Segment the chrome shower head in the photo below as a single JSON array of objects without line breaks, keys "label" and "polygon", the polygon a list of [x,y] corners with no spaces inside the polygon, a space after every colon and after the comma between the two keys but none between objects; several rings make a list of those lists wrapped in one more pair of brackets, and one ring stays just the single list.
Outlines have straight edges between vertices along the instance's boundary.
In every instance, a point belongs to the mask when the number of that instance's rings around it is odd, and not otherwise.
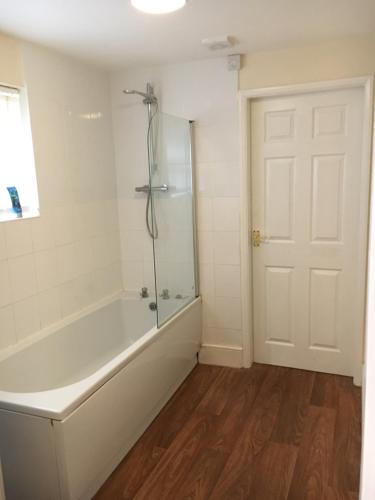
[{"label": "chrome shower head", "polygon": [[136,94],[141,96],[145,98],[148,97],[147,94],[139,91],[126,89],[126,90],[122,91],[126,94]]},{"label": "chrome shower head", "polygon": [[135,90],[128,90],[130,89],[123,90],[124,93],[128,95],[132,94],[136,94],[141,96],[142,98],[143,96],[143,103],[146,104],[155,104],[157,103],[157,99],[155,95],[154,94],[153,88],[148,82],[147,87],[147,93]]}]

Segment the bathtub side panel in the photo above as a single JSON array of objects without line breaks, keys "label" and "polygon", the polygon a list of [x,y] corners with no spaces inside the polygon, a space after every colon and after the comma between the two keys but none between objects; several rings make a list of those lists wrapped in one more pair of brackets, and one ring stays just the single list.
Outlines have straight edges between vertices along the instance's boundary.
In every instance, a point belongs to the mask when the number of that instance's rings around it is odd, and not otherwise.
[{"label": "bathtub side panel", "polygon": [[60,455],[59,460],[61,474],[65,485],[63,499],[83,499],[90,498],[133,445],[195,365],[201,337],[201,305],[198,300],[188,311],[182,314],[159,332],[156,340],[145,349],[116,375],[97,391],[65,420],[55,423],[55,427]]},{"label": "bathtub side panel", "polygon": [[5,490],[6,500],[57,500],[61,499],[53,430],[50,419],[37,417],[0,410],[0,452]]}]

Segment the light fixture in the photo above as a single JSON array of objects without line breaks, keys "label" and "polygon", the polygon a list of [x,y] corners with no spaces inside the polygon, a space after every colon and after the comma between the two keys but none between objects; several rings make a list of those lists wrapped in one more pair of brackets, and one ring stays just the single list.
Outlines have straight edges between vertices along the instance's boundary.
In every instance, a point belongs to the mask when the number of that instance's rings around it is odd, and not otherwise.
[{"label": "light fixture", "polygon": [[187,0],[130,0],[133,7],[143,12],[151,14],[163,14],[172,12],[182,8],[186,5]]}]

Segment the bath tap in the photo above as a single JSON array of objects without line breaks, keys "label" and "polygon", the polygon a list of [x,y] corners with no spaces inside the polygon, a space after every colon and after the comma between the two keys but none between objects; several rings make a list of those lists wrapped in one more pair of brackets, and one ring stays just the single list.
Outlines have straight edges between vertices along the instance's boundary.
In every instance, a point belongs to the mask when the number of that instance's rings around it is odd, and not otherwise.
[{"label": "bath tap", "polygon": [[141,298],[147,298],[149,297],[148,288],[146,287],[142,287],[140,294]]},{"label": "bath tap", "polygon": [[166,300],[170,298],[169,291],[168,289],[163,289],[161,294],[160,295],[161,298]]}]

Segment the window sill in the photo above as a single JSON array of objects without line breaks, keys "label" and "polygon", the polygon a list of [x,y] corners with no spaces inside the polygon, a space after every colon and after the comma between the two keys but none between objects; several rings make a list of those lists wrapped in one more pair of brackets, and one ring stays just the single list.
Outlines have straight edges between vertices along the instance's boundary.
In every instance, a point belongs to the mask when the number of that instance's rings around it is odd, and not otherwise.
[{"label": "window sill", "polygon": [[35,218],[40,216],[39,209],[32,209],[28,207],[24,207],[26,208],[23,208],[22,215],[18,214],[17,214],[11,209],[10,208],[6,209],[0,209],[0,223],[3,222],[21,220]]}]

